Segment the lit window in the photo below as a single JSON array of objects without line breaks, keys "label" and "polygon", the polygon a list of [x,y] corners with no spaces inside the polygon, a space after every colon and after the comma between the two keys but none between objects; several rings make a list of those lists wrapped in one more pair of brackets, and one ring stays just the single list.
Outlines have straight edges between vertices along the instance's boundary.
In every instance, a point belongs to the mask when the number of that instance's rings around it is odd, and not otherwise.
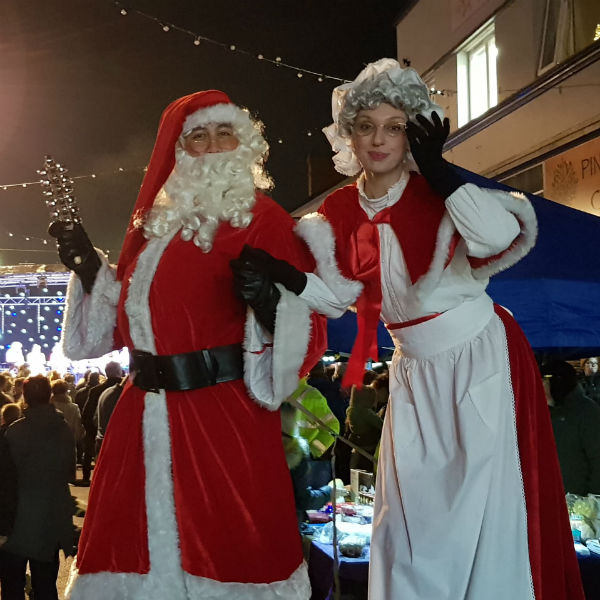
[{"label": "lit window", "polygon": [[498,95],[496,65],[497,49],[495,43],[494,23],[491,21],[485,25],[465,42],[457,54],[458,126],[460,127],[484,113],[498,103]]},{"label": "lit window", "polygon": [[538,69],[538,75],[552,67],[574,53],[573,7],[571,2],[557,2],[554,0],[546,0],[546,7],[545,11]]}]

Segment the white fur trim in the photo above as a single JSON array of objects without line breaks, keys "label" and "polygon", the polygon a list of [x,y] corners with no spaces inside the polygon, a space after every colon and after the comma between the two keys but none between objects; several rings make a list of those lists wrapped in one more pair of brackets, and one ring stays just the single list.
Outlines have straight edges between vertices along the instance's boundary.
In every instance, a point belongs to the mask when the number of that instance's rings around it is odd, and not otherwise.
[{"label": "white fur trim", "polygon": [[97,274],[91,294],[84,293],[79,277],[72,273],[67,289],[66,304],[63,329],[62,344],[64,355],[71,360],[100,357],[114,349],[113,335],[116,322],[117,307],[121,286],[120,282],[116,281],[116,269],[109,264],[107,258],[101,251],[96,250],[101,260],[101,267]]},{"label": "white fur trim", "polygon": [[[150,563],[150,572],[146,575],[115,573],[88,574],[73,578],[71,584],[71,600],[94,598],[140,598],[188,598],[181,563],[171,473],[171,453],[169,424],[165,393],[161,390],[157,393],[147,392],[144,400],[143,429],[146,509]],[[157,266],[166,247],[176,232],[174,229],[169,235],[149,241],[139,258],[129,286],[125,307],[129,322],[131,339],[135,347],[156,354],[149,303],[149,291]]]},{"label": "white fur trim", "polygon": [[472,271],[477,280],[488,278],[514,265],[530,251],[535,244],[538,230],[535,212],[528,198],[523,193],[513,192],[508,193],[498,190],[485,190],[489,193],[493,194],[500,204],[509,212],[515,215],[521,227],[521,232],[509,250],[501,254],[499,258]]},{"label": "white fur trim", "polygon": [[436,238],[436,243],[431,263],[426,273],[420,277],[413,287],[409,291],[409,297],[408,302],[416,301],[420,304],[424,298],[428,298],[437,286],[443,274],[448,257],[451,240],[456,230],[456,228],[447,210],[444,213],[439,226]]},{"label": "white fur trim", "polygon": [[341,273],[336,262],[335,253],[335,237],[331,226],[324,216],[318,213],[311,213],[306,215],[300,220],[295,229],[296,233],[305,240],[314,257],[317,264],[316,273],[339,299],[340,303],[348,306],[354,303],[362,291],[363,283],[345,278]]},{"label": "white fur trim", "polygon": [[237,124],[246,124],[250,122],[250,117],[247,111],[233,104],[220,103],[209,107],[203,108],[189,115],[184,122],[181,135],[185,135],[195,128],[211,123],[230,123],[233,127]]},{"label": "white fur trim", "polygon": [[[67,600],[164,600],[170,598],[178,600],[307,600],[311,596],[311,591],[306,563],[302,563],[286,580],[266,584],[222,582],[183,573],[185,589],[182,595],[168,590],[165,596],[165,589],[156,589],[150,584],[151,574],[145,575],[126,573],[113,573],[103,572],[94,574],[79,576],[76,590],[70,591],[71,581],[67,587]],[[71,568],[71,578],[76,574],[75,560]]]},{"label": "white fur trim", "polygon": [[299,372],[308,348],[311,328],[310,309],[304,301],[281,285],[276,283],[281,295],[277,308],[273,346],[267,345],[269,337],[265,334],[260,335],[261,329],[252,310],[248,309],[246,324],[244,346],[244,379],[250,397],[262,406],[270,410],[276,410],[285,399],[296,390],[299,379]]}]

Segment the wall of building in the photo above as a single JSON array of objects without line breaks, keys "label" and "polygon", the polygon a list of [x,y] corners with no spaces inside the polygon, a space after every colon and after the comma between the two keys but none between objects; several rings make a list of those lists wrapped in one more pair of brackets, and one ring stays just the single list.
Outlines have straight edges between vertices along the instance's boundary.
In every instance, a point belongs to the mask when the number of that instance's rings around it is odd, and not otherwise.
[{"label": "wall of building", "polygon": [[[539,50],[543,31],[545,0],[517,0],[502,2],[481,0],[469,3],[458,0],[420,0],[397,26],[399,58],[410,57],[414,67],[424,74],[425,81],[439,90],[446,90],[445,95],[435,97],[451,120],[453,133],[457,131],[456,60],[455,50],[489,18],[494,17],[497,55],[498,101],[502,101],[531,86],[538,77]],[[456,145],[445,154],[448,160],[485,176],[502,179],[504,174],[518,172],[520,165],[534,165],[538,157],[560,152],[567,146],[600,134],[600,103],[598,99],[600,76],[600,60],[590,65]],[[457,25],[456,9],[461,5],[471,5],[471,13],[462,15],[464,20]]]},{"label": "wall of building", "polygon": [[449,52],[480,27],[500,6],[507,4],[506,0],[472,0],[468,2],[461,0],[420,0],[396,26],[398,58],[409,58],[413,67],[421,73],[428,71],[437,62],[439,58]]}]

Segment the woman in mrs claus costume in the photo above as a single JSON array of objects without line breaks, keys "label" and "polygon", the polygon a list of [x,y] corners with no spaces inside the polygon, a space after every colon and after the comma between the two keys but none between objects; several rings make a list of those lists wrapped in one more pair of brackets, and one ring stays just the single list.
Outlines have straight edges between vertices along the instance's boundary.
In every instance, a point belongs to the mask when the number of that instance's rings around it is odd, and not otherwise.
[{"label": "woman in mrs claus costume", "polygon": [[357,181],[330,194],[317,214],[306,216],[296,229],[309,245],[318,263],[316,273],[298,274],[258,251],[245,252],[283,283],[299,291],[312,308],[333,318],[341,315],[351,303],[357,308],[358,332],[344,383],[360,385],[365,360],[376,355],[376,326],[382,317],[397,346],[390,373],[390,399],[381,442],[370,566],[370,599],[375,600],[506,600],[583,598],[554,444],[541,381],[531,349],[517,323],[505,309],[494,304],[485,291],[490,276],[513,265],[533,247],[537,229],[534,211],[525,196],[480,188],[464,181],[441,156],[450,125],[415,71],[387,58],[367,66],[354,82],[337,87],[333,95],[333,123],[325,132],[334,149],[336,170],[348,175],[360,174]]}]

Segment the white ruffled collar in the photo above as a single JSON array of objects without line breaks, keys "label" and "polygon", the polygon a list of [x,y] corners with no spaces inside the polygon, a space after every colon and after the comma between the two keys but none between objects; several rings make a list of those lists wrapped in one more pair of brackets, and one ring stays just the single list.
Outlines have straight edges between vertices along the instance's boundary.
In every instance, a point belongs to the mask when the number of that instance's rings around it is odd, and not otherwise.
[{"label": "white ruffled collar", "polygon": [[386,208],[395,204],[401,197],[405,189],[409,179],[409,172],[405,171],[397,182],[392,185],[382,197],[373,199],[368,198],[364,190],[365,180],[364,172],[361,174],[356,183],[359,194],[359,203],[371,220],[377,213]]}]

